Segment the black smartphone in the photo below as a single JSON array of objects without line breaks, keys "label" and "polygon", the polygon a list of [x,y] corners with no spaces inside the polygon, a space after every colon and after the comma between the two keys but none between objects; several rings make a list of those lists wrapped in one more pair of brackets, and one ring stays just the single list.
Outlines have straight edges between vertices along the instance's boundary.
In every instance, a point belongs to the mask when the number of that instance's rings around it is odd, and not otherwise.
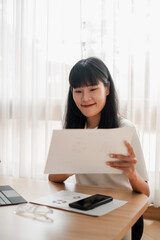
[{"label": "black smartphone", "polygon": [[79,200],[75,202],[70,203],[69,205],[70,207],[82,210],[87,210],[94,209],[94,208],[106,203],[110,202],[114,199],[110,196],[98,194],[96,194],[91,196],[90,196],[86,198]]}]

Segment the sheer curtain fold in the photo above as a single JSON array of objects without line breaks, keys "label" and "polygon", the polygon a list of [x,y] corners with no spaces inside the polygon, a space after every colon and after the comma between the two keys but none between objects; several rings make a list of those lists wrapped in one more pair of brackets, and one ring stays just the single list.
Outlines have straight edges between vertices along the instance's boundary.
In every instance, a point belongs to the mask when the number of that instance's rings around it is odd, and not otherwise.
[{"label": "sheer curtain fold", "polygon": [[123,115],[135,123],[139,131],[149,176],[151,192],[150,201],[156,206],[160,206],[160,152],[159,148],[160,138],[160,97],[159,65],[160,59],[160,33],[157,27],[160,20],[158,1],[106,0],[67,0],[0,0],[0,160],[0,174],[6,175],[46,179],[43,171],[53,128],[62,128],[62,122],[68,85],[68,74],[74,63],[80,59],[90,56],[100,57],[107,65],[114,79],[120,102],[120,110]]}]

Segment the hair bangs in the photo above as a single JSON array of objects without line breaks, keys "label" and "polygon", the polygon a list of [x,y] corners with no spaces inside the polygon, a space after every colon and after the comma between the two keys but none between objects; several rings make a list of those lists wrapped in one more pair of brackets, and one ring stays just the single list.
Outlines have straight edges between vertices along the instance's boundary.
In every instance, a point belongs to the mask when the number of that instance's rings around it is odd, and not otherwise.
[{"label": "hair bangs", "polygon": [[75,71],[70,74],[69,81],[72,88],[77,88],[81,87],[90,86],[98,85],[99,80],[100,80],[96,73],[92,68],[92,70],[88,68],[82,67],[81,67]]}]

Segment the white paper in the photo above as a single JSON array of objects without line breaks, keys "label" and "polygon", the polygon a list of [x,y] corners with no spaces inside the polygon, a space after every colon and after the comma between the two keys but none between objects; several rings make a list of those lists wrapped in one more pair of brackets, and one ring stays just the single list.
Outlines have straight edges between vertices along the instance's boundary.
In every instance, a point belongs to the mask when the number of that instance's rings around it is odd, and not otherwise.
[{"label": "white paper", "polygon": [[126,201],[122,201],[114,199],[113,200],[113,201],[102,205],[93,209],[85,211],[72,208],[69,205],[69,203],[82,199],[86,197],[89,197],[90,195],[74,192],[62,190],[63,191],[61,191],[57,193],[42,197],[36,200],[31,202],[32,203],[43,205],[56,208],[84,214],[88,215],[97,216],[101,216],[110,212],[122,206],[128,202]]},{"label": "white paper", "polygon": [[109,157],[109,154],[113,153],[117,154],[121,154],[128,155],[127,148],[124,143],[126,139],[130,144],[133,136],[134,128],[132,127],[123,127],[125,128],[105,129],[71,129],[57,130],[53,130],[52,138],[45,168],[45,173],[63,174],[70,173],[121,173],[121,171],[110,167],[106,165],[106,161],[113,161],[114,159]]}]

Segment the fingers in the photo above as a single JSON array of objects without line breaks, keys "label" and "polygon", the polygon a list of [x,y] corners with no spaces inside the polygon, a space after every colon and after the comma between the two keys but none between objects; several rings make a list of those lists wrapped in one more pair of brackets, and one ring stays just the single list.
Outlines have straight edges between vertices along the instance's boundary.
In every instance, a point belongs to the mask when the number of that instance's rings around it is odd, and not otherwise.
[{"label": "fingers", "polygon": [[136,165],[137,160],[135,159],[134,159],[133,160],[129,162],[125,161],[117,161],[111,162],[113,161],[108,161],[105,163],[109,166],[119,169],[125,168],[129,168],[133,166],[135,163]]},{"label": "fingers", "polygon": [[112,158],[120,160],[129,161],[131,162],[136,159],[132,158],[134,157],[127,155],[129,156],[117,154],[110,154],[109,156]]},{"label": "fingers", "polygon": [[107,163],[106,164],[112,167],[123,170],[128,168],[132,168],[137,162],[137,160],[135,158],[135,154],[133,149],[131,145],[126,141],[124,142],[126,146],[128,151],[128,155],[116,154],[111,154],[109,155],[110,157],[121,161],[107,161]]},{"label": "fingers", "polygon": [[131,161],[135,158],[135,154],[133,149],[131,145],[126,141],[124,142],[128,150],[128,155],[116,154],[111,154],[109,155],[112,159],[113,158],[126,161]]},{"label": "fingers", "polygon": [[135,157],[135,154],[133,149],[131,145],[126,141],[124,142],[128,150],[128,155],[134,157]]},{"label": "fingers", "polygon": [[[109,154],[110,157],[115,159],[112,161],[107,161],[106,164],[111,167],[121,170],[122,170],[125,175],[125,176],[129,178],[135,171],[135,166],[137,162],[137,160],[135,158],[135,154],[133,149],[131,145],[126,141],[124,143],[127,148],[128,152],[128,155],[116,154]],[[118,161],[115,160],[117,159]]]}]

